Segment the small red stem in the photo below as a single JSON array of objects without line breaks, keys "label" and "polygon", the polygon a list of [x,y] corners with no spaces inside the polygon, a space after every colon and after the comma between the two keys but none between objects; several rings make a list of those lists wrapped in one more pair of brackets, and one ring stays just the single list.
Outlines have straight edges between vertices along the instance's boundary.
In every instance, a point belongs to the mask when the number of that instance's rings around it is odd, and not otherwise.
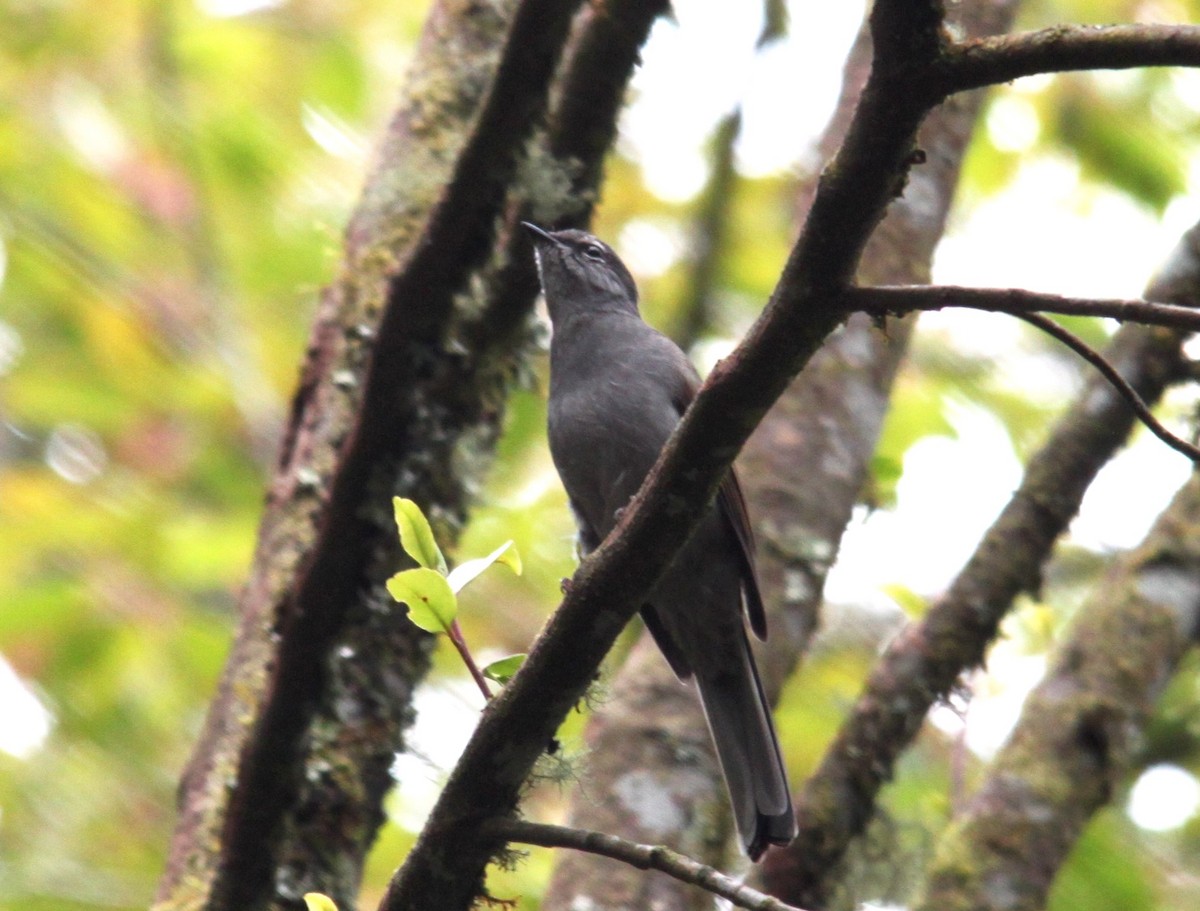
[{"label": "small red stem", "polygon": [[486,700],[491,700],[492,694],[486,678],[476,664],[463,636],[457,620],[453,620],[448,631],[449,637],[465,663],[470,673]]}]

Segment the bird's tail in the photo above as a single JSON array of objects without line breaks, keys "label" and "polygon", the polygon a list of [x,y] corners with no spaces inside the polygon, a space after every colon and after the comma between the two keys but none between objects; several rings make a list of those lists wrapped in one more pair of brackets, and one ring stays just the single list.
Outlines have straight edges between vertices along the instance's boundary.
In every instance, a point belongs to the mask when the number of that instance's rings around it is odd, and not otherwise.
[{"label": "bird's tail", "polygon": [[796,834],[796,824],[786,772],[767,701],[747,637],[741,636],[741,661],[736,671],[715,676],[706,676],[697,670],[695,678],[720,765],[729,793],[736,825],[747,854],[756,862],[770,844],[788,844]]}]

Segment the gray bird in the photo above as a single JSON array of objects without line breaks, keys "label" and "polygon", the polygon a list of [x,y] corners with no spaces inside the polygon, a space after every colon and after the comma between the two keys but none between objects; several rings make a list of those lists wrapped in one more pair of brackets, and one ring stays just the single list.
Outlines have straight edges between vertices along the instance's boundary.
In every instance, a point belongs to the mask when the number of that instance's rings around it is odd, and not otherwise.
[{"label": "gray bird", "polygon": [[[599,546],[642,483],[699,387],[699,376],[678,346],[642,321],[633,276],[609,246],[581,230],[548,231],[523,222],[533,238],[540,280],[553,326],[548,429],[551,452],[579,527],[580,547],[585,554]],[[747,854],[756,861],[770,844],[787,844],[797,829],[785,770],[770,712],[743,623],[743,609],[753,633],[765,639],[766,621],[755,572],[752,534],[744,499],[732,470],[696,531],[657,584],[640,614],[668,663],[680,680],[694,678],[732,803],[734,819]]]}]

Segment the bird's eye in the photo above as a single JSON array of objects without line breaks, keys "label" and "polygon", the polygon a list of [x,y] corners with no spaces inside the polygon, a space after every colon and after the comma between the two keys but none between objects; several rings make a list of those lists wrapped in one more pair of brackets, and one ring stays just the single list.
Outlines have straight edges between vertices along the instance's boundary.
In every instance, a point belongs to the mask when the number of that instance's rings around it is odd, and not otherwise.
[{"label": "bird's eye", "polygon": [[589,244],[583,248],[583,255],[590,259],[599,261],[603,259],[603,250],[598,244]]}]

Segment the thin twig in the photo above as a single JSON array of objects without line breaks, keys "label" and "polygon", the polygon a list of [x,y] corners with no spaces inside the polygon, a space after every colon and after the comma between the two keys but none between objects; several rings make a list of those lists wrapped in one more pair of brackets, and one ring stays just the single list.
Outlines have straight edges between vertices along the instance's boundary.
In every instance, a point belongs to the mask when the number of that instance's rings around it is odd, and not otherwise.
[{"label": "thin twig", "polygon": [[757,890],[709,866],[662,846],[637,843],[604,833],[513,819],[493,819],[482,826],[483,834],[507,841],[540,846],[569,848],[611,858],[645,870],[657,870],[681,881],[699,887],[740,907],[754,911],[801,911],[795,907]]},{"label": "thin twig", "polygon": [[1194,462],[1200,462],[1200,449],[1170,432],[1153,414],[1139,394],[1106,358],[1075,335],[1044,315],[1031,313],[1020,313],[1015,315],[1057,339],[1095,367],[1127,402],[1144,425],[1156,436],[1167,445],[1186,456]]}]

